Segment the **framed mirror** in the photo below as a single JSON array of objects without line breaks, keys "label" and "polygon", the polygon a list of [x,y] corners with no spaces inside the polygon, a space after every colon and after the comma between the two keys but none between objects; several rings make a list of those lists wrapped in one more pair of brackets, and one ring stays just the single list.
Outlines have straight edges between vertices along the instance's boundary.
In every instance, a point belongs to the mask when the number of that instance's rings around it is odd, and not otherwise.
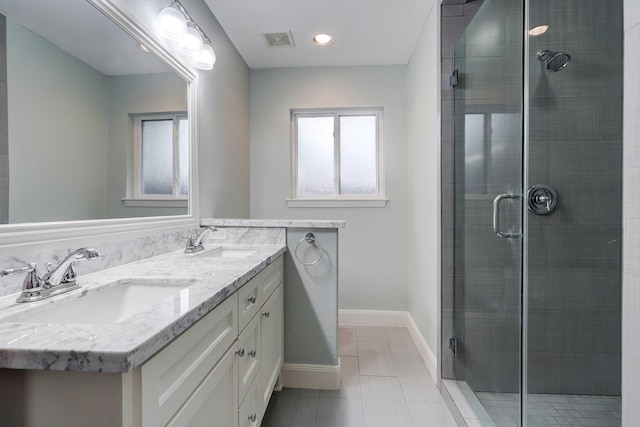
[{"label": "framed mirror", "polygon": [[6,69],[0,71],[6,86],[0,89],[0,247],[55,240],[150,230],[165,230],[192,227],[197,224],[196,144],[195,101],[197,75],[166,50],[138,23],[107,0],[43,2],[39,0],[0,0],[0,11],[4,16],[4,52],[0,52],[0,59],[5,59]]}]

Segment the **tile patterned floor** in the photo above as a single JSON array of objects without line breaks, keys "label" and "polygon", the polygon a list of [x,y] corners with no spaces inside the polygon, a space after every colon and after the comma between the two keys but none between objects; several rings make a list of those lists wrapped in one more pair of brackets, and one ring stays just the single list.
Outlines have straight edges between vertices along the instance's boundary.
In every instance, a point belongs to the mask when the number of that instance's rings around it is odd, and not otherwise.
[{"label": "tile patterned floor", "polygon": [[332,391],[293,389],[284,389],[280,392],[275,392],[263,420],[262,427],[456,427],[455,422],[427,370],[406,328],[358,327],[339,328],[339,352],[341,359],[342,386],[340,390]]},{"label": "tile patterned floor", "polygon": [[[600,396],[560,395],[554,394],[534,394],[529,396],[529,427],[550,426],[580,426],[619,427],[621,423],[621,397]],[[490,393],[478,392],[476,395],[498,427],[512,427],[518,425],[519,415],[519,399],[517,394],[505,393]]]}]

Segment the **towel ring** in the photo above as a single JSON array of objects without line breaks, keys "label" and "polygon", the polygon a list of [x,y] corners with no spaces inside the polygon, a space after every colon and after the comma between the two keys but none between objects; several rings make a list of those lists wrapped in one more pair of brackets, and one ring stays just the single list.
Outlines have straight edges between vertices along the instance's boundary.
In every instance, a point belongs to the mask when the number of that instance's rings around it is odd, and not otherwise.
[{"label": "towel ring", "polygon": [[[323,250],[321,246],[317,241],[313,233],[307,233],[296,245],[294,252],[295,257],[302,265],[309,266],[317,264],[321,259],[323,254]],[[304,242],[308,243],[312,245],[317,245],[320,250],[320,254],[317,259],[311,262],[306,262],[302,261],[298,255],[299,246]]]}]

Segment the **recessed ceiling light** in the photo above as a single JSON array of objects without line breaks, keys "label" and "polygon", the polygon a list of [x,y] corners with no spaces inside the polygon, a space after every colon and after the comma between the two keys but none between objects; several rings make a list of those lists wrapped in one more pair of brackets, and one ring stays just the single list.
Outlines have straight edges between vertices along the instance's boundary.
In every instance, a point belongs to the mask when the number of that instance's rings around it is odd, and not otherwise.
[{"label": "recessed ceiling light", "polygon": [[312,38],[313,42],[313,43],[319,46],[326,46],[332,44],[334,39],[331,35],[323,33],[321,33],[316,35]]},{"label": "recessed ceiling light", "polygon": [[543,25],[532,28],[531,30],[529,30],[528,34],[531,36],[538,36],[543,34],[548,31],[549,27],[548,25]]},{"label": "recessed ceiling light", "polygon": [[146,53],[150,53],[150,49],[149,51],[148,47],[141,43],[140,42],[137,46],[139,50],[140,50]]}]

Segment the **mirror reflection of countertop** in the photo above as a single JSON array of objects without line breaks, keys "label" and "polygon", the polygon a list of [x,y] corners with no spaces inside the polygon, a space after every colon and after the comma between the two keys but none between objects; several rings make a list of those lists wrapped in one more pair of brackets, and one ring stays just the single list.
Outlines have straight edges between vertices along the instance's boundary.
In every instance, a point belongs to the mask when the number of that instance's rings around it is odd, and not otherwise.
[{"label": "mirror reflection of countertop", "polygon": [[[242,245],[225,245],[205,244],[205,251],[192,254],[175,251],[79,277],[82,288],[59,296],[33,303],[15,303],[16,294],[0,297],[0,368],[105,372],[126,372],[140,365],[217,306],[287,250],[285,244]],[[167,297],[139,312],[116,323],[84,324],[44,323],[19,321],[27,313],[37,312],[92,293],[99,293],[104,285],[130,280],[143,282],[153,280],[157,283],[188,283],[189,285],[171,297]],[[230,256],[223,256],[223,248],[229,249]]]}]

